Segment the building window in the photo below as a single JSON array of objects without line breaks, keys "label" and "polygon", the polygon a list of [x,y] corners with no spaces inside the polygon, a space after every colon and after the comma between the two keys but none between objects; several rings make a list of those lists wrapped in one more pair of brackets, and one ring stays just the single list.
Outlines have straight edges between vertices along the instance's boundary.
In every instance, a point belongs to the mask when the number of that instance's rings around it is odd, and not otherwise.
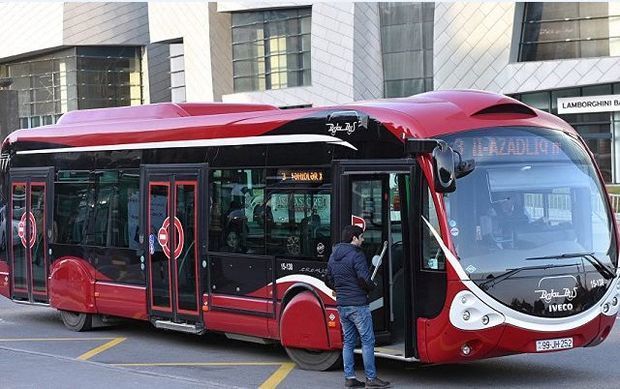
[{"label": "building window", "polygon": [[136,105],[142,104],[141,55],[141,49],[133,47],[77,47],[77,73],[78,95],[79,100],[78,109],[110,107]]},{"label": "building window", "polygon": [[184,61],[184,45],[182,41],[177,43],[171,43],[169,46],[170,74],[170,80],[171,102],[179,103],[186,102],[185,66]]},{"label": "building window", "polygon": [[74,76],[76,66],[75,49],[69,49],[50,54],[0,65],[0,75],[12,78],[14,82],[9,89],[18,91],[20,128],[28,128],[55,123],[62,113],[77,108],[76,86],[74,81],[72,86],[69,80]]},{"label": "building window", "polygon": [[384,97],[402,97],[433,90],[433,42],[434,20],[434,3],[380,3],[381,42],[383,57],[384,81]]},{"label": "building window", "polygon": [[141,53],[140,48],[130,47],[77,47],[40,56],[0,65],[0,76],[12,77],[14,81],[10,88],[18,91],[20,124],[22,128],[30,128],[56,123],[63,113],[78,109],[134,105],[142,104]]},{"label": "building window", "polygon": [[234,92],[257,91],[310,85],[310,42],[311,8],[297,8],[295,9],[232,13],[232,22],[233,68],[234,86]]},{"label": "building window", "polygon": [[519,61],[534,61],[560,59],[611,56],[620,55],[620,5],[612,3],[560,3],[525,3],[519,54]]}]

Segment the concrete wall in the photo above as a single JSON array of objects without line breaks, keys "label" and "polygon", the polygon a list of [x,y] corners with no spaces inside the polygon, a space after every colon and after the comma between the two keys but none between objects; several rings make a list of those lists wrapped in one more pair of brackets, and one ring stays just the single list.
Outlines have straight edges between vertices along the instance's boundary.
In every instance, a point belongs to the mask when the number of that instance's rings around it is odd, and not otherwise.
[{"label": "concrete wall", "polygon": [[121,45],[138,46],[147,44],[149,40],[148,7],[147,3],[65,3],[63,15],[63,44],[68,46],[87,45]]},{"label": "concrete wall", "polygon": [[489,90],[506,94],[613,82],[620,81],[620,57],[614,57],[526,62],[515,62],[518,40],[513,39],[513,34],[518,37],[521,29],[520,18],[515,18],[523,4],[507,3],[436,3],[435,18],[434,73],[435,89],[469,88]]},{"label": "concrete wall", "polygon": [[170,88],[171,84],[170,75],[169,45],[166,43],[156,43],[148,46],[146,50],[147,60],[149,95],[149,99],[150,103],[168,102],[171,101],[171,95]]},{"label": "concrete wall", "polygon": [[12,2],[10,3],[0,3],[0,59],[13,57],[25,53],[34,52],[61,46],[63,42],[63,3],[34,3],[26,2],[22,3]]},{"label": "concrete wall", "polygon": [[206,101],[214,101],[212,73],[211,43],[209,37],[210,32],[209,21],[209,3],[155,2],[149,4],[149,18],[151,42],[157,42],[181,39],[184,43],[186,96],[187,102]]},{"label": "concrete wall", "polygon": [[383,70],[381,40],[379,6],[377,3],[365,2],[355,4],[354,27],[353,91],[353,99],[358,100],[375,99],[383,97]]}]

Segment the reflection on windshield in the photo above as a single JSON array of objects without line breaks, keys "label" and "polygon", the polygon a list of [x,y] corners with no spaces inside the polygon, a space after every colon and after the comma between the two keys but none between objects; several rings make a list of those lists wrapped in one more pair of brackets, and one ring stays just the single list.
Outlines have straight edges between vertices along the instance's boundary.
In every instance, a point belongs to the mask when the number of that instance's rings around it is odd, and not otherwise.
[{"label": "reflection on windshield", "polygon": [[461,264],[473,280],[482,280],[495,277],[510,270],[532,265],[525,258],[555,256],[569,252],[590,252],[605,265],[615,266],[616,257],[609,254],[612,241],[610,218],[601,184],[588,156],[575,140],[557,131],[528,128],[498,128],[474,131],[446,137],[447,142],[462,154],[464,159],[475,158],[477,167],[474,172],[458,181],[457,190],[446,198],[450,229]]}]

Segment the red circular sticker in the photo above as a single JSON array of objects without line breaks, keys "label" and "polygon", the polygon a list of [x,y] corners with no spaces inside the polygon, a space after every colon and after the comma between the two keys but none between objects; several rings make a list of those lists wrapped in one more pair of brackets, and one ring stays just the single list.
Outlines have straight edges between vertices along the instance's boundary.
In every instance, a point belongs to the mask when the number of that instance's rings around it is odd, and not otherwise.
[{"label": "red circular sticker", "polygon": [[[168,232],[170,225],[170,219],[168,216],[164,221],[161,227],[158,232],[157,236],[158,242],[167,258],[170,259],[170,238]],[[177,235],[177,243],[174,252],[174,256],[178,258],[181,254],[184,246],[184,232],[183,227],[179,219],[175,217],[174,220],[174,228]]]},{"label": "red circular sticker", "polygon": [[[22,243],[25,248],[31,248],[35,245],[37,231],[36,220],[32,212],[25,212],[22,216],[18,225],[18,235]],[[30,227],[30,235],[26,234],[27,218],[29,219]]]}]

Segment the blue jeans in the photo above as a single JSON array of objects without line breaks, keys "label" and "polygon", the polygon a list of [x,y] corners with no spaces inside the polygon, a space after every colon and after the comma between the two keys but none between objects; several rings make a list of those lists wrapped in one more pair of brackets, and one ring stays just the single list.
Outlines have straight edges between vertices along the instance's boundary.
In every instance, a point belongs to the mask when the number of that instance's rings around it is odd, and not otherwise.
[{"label": "blue jeans", "polygon": [[355,377],[354,356],[354,350],[358,336],[361,338],[363,363],[366,376],[369,380],[377,377],[376,372],[374,351],[375,339],[372,321],[372,316],[368,305],[363,306],[339,306],[337,307],[344,336],[343,343],[343,358],[345,378],[351,378]]}]

